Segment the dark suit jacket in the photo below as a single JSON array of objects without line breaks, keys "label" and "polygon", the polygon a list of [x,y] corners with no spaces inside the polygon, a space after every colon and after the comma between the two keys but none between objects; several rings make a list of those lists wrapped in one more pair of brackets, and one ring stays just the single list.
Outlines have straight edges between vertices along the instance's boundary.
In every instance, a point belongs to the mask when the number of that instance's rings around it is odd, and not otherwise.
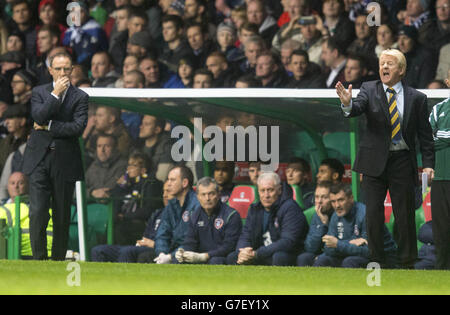
[{"label": "dark suit jacket", "polygon": [[[351,112],[349,117],[354,117],[362,114],[366,114],[367,120],[367,130],[361,137],[359,148],[353,168],[355,172],[376,177],[382,174],[386,166],[388,160],[391,141],[391,125],[387,99],[381,80],[364,82],[356,99],[353,99]],[[422,93],[408,86],[402,81],[404,93],[404,108],[402,128],[402,136],[410,150],[410,156],[417,175],[416,137],[419,141],[422,156],[423,167],[434,168],[434,147],[431,127],[428,119],[429,115],[427,105],[427,97]],[[416,180],[416,184],[418,184],[418,176],[415,176]]]},{"label": "dark suit jacket", "polygon": [[32,92],[31,105],[31,114],[33,121],[40,125],[48,125],[50,120],[52,121],[49,131],[41,130],[33,130],[28,140],[24,156],[23,170],[26,175],[30,175],[48,151],[50,145],[55,145],[55,167],[62,172],[63,176],[69,181],[83,180],[84,176],[82,158],[78,139],[81,135],[87,123],[88,113],[88,95],[79,89],[71,85],[68,89],[63,103],[50,94],[53,89],[53,83],[48,84],[35,87]]}]

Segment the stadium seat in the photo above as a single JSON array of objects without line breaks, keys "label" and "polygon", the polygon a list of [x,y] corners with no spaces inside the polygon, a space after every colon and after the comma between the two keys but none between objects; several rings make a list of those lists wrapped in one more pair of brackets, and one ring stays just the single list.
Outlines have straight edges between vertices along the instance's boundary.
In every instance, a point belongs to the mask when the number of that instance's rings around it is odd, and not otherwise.
[{"label": "stadium seat", "polygon": [[299,206],[303,209],[304,209],[303,197],[301,187],[297,185],[290,185],[292,188],[293,193],[293,197],[292,197],[294,201],[296,201]]},{"label": "stadium seat", "polygon": [[312,217],[315,213],[315,208],[314,206],[304,211],[303,213],[305,216],[307,220],[308,224],[309,225],[310,225],[312,218]]},{"label": "stadium seat", "polygon": [[235,186],[232,192],[228,201],[228,205],[236,210],[240,215],[242,219],[246,219],[248,211],[250,205],[259,201],[258,191],[256,187],[252,185],[239,185]]},{"label": "stadium seat", "polygon": [[422,205],[424,217],[425,222],[428,222],[432,220],[431,203],[431,191],[428,191],[424,197],[423,200],[424,200]]},{"label": "stadium seat", "polygon": [[393,212],[391,199],[390,196],[389,191],[388,191],[386,196],[384,204],[385,210],[385,223],[390,223],[391,220],[392,210]]}]

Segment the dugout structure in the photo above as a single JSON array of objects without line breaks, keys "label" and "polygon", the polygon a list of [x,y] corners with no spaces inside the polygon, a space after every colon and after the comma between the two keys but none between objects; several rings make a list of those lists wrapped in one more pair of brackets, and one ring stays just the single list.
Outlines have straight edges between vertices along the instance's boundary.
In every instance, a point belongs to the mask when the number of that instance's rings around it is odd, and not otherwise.
[{"label": "dugout structure", "polygon": [[[201,118],[205,125],[215,125],[219,118],[232,116],[234,120],[233,125],[248,126],[279,126],[279,155],[280,167],[278,172],[283,178],[285,165],[291,155],[304,158],[311,164],[312,174],[316,173],[321,161],[328,157],[339,158],[346,166],[345,181],[351,182],[354,196],[358,201],[359,193],[359,176],[350,170],[355,158],[358,145],[358,135],[365,127],[365,116],[348,119],[343,117],[340,107],[340,102],[334,89],[163,89],[130,89],[82,88],[90,97],[90,104],[110,106],[133,112],[165,118],[175,124],[186,126],[194,134],[193,118]],[[429,111],[437,103],[449,97],[449,90],[420,90],[428,96]],[[86,202],[78,199],[79,209],[83,209],[82,221],[79,230],[85,233],[87,224]],[[212,164],[202,159],[203,176],[212,175]],[[241,165],[235,177],[238,181],[246,179],[245,167]],[[108,243],[112,242],[112,224],[108,224]],[[17,241],[21,238],[17,236],[18,227],[11,227]],[[353,90],[354,98],[360,90]],[[16,254],[8,257],[18,259]],[[78,195],[84,199],[83,192]],[[419,156],[419,167],[422,162]]]}]

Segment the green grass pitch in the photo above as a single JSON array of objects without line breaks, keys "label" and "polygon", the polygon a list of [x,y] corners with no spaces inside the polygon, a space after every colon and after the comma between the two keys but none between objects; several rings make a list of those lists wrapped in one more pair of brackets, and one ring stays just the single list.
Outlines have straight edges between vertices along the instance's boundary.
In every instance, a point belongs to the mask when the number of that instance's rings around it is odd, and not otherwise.
[{"label": "green grass pitch", "polygon": [[[309,294],[450,294],[450,271],[380,270],[380,286],[368,286],[367,279],[371,272],[364,269],[310,268],[252,266],[221,266],[187,265],[126,264],[112,263],[79,263],[79,275],[77,279],[76,269],[67,269],[69,262],[4,261],[0,262],[0,294],[115,294],[212,295],[286,295]],[[78,278],[79,286],[71,286]]]}]

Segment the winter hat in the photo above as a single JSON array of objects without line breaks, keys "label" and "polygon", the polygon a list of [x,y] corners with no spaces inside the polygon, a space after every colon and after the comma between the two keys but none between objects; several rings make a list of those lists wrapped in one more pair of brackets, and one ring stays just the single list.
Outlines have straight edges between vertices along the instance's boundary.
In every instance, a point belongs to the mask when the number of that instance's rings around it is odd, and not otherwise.
[{"label": "winter hat", "polygon": [[152,39],[151,34],[147,31],[141,31],[135,33],[130,37],[129,42],[129,43],[133,45],[137,45],[147,49],[147,51],[151,50],[152,43]]},{"label": "winter hat", "polygon": [[399,30],[398,35],[404,35],[414,40],[415,41],[417,41],[418,34],[417,29],[413,26],[402,25]]},{"label": "winter hat", "polygon": [[232,34],[232,35],[236,37],[237,32],[235,27],[234,24],[229,23],[225,22],[221,22],[223,23],[220,23],[217,29],[217,33],[221,32],[222,31],[227,31]]}]

